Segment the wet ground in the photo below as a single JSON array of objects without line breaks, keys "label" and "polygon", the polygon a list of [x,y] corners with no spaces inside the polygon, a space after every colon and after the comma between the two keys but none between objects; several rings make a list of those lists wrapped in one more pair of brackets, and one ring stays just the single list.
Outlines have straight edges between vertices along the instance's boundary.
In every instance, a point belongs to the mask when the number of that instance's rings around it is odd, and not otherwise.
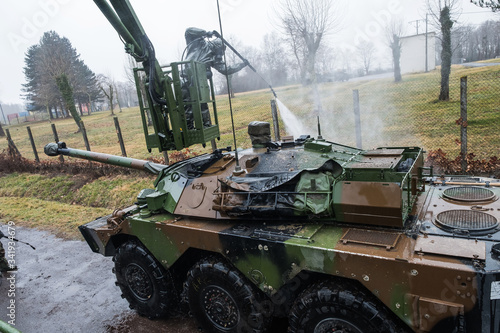
[{"label": "wet ground", "polygon": [[[4,274],[0,288],[0,320],[7,322],[15,318],[15,327],[24,333],[39,332],[160,332],[178,333],[199,332],[197,326],[193,318],[176,318],[152,321],[137,315],[129,309],[127,301],[121,298],[121,292],[115,284],[115,278],[111,271],[113,265],[111,258],[92,253],[87,244],[81,241],[68,241],[57,238],[49,233],[31,229],[16,227],[16,237],[35,246],[37,250],[32,250],[28,245],[16,243],[14,257],[19,268],[17,272]],[[7,227],[3,224],[0,229],[6,234]],[[1,240],[7,251],[7,239]],[[15,308],[11,306],[13,299]]]},{"label": "wet ground", "polygon": [[[8,322],[14,319],[15,328],[25,333],[56,332],[91,332],[95,333],[104,332],[132,332],[137,333],[146,332],[151,333],[158,332],[179,333],[200,332],[195,320],[187,316],[158,320],[151,320],[139,316],[133,311],[129,309],[127,301],[121,298],[121,292],[115,284],[115,277],[111,270],[113,266],[112,258],[93,253],[84,241],[69,241],[58,238],[49,233],[33,229],[15,227],[15,238],[32,244],[37,250],[16,242],[14,250],[15,260],[19,271],[4,274],[0,288],[0,320]],[[286,321],[275,321],[270,331],[274,333],[286,332]],[[7,235],[7,227],[0,224],[0,229]],[[7,239],[1,240],[7,251]],[[15,307],[10,306],[14,300]]]}]

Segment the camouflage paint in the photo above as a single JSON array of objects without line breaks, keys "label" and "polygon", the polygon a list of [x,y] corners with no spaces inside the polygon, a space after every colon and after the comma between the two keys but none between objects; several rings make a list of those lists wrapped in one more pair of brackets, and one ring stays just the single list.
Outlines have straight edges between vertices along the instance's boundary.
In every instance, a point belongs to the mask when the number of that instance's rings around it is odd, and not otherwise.
[{"label": "camouflage paint", "polygon": [[[498,278],[492,273],[500,270],[500,263],[489,255],[494,242],[500,242],[500,237],[485,234],[470,240],[461,235],[450,237],[450,233],[437,227],[434,217],[447,210],[472,206],[466,203],[456,203],[443,200],[442,191],[453,186],[439,181],[421,186],[422,178],[416,179],[422,163],[421,150],[414,148],[394,148],[364,153],[331,144],[332,152],[324,152],[328,143],[320,142],[320,152],[295,147],[268,153],[263,149],[249,149],[241,152],[241,164],[248,166],[247,173],[262,174],[276,172],[283,169],[306,170],[319,168],[335,156],[342,172],[333,180],[331,197],[334,213],[330,216],[275,216],[274,220],[264,215],[232,215],[228,212],[214,209],[214,203],[221,180],[231,177],[235,162],[231,154],[202,156],[162,169],[155,184],[156,189],[143,207],[134,211],[119,226],[100,222],[88,225],[86,232],[97,242],[101,253],[113,254],[109,249],[110,239],[123,235],[137,236],[167,270],[191,248],[222,255],[274,302],[286,302],[281,292],[286,285],[300,282],[304,274],[318,274],[357,281],[416,332],[446,331],[457,322],[468,322],[467,332],[482,330],[469,323],[481,319],[489,325],[491,320],[487,313],[490,287]],[[496,199],[481,203],[481,207],[500,220],[500,187],[493,187]],[[397,172],[397,165],[410,157],[415,158],[407,172]],[[189,175],[187,170],[197,170],[195,175]],[[311,180],[305,177],[305,189]],[[170,204],[164,199],[170,195]],[[454,245],[458,249],[449,251]]]}]

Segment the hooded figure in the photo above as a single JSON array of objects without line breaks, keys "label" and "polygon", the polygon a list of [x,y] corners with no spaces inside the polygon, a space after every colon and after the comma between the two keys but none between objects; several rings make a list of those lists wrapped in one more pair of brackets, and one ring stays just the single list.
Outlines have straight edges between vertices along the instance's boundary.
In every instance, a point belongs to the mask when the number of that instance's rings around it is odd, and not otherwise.
[{"label": "hooded figure", "polygon": [[[187,46],[184,60],[192,60],[206,64],[207,68],[207,78],[212,78],[212,74],[211,68],[215,69],[223,75],[229,75],[234,74],[249,64],[246,61],[234,66],[226,66],[223,57],[225,47],[223,41],[219,38],[212,40],[207,40],[214,35],[213,31],[208,32],[198,28],[191,27],[185,30],[185,38]],[[211,123],[208,105],[204,104],[202,108],[202,117],[204,127],[210,126]],[[184,79],[183,86],[183,96],[184,100],[189,100],[189,87],[191,84],[188,75],[183,75]],[[186,110],[186,118],[189,130],[194,128],[194,119],[192,110],[189,106]]]}]

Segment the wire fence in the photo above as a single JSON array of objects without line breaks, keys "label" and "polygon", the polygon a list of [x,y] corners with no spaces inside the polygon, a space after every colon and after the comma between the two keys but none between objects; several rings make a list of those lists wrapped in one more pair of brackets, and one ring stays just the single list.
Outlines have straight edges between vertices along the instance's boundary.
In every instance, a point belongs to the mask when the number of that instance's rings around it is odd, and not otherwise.
[{"label": "wire fence", "polygon": [[[353,78],[346,82],[323,82],[314,87],[290,86],[275,88],[279,99],[278,104],[280,116],[280,136],[308,134],[314,137],[318,137],[318,119],[322,136],[327,140],[350,146],[360,145],[364,149],[386,146],[398,147],[405,146],[420,146],[427,150],[444,150],[449,158],[455,158],[461,151],[461,128],[467,129],[467,151],[479,158],[487,158],[500,155],[500,65],[479,68],[453,67],[450,79],[450,101],[438,101],[440,85],[440,74],[438,70],[428,73],[404,75],[402,82],[395,83],[390,74],[380,77]],[[234,122],[238,147],[250,147],[250,141],[247,132],[248,123],[255,120],[272,122],[271,105],[272,94],[267,90],[236,94],[232,102]],[[106,111],[83,117],[92,150],[118,155],[122,154],[112,118]],[[137,158],[162,157],[160,153],[149,154],[145,148],[142,126],[138,109],[131,109],[118,114],[128,156]],[[218,112],[221,135],[218,147],[234,146],[227,96],[218,96]],[[60,140],[67,142],[68,146],[80,149],[85,149],[81,134],[77,133],[74,122],[63,120],[55,121]],[[45,158],[42,153],[44,144],[55,141],[50,124],[45,122],[29,123],[35,143],[41,158]],[[13,140],[24,157],[32,158],[33,152],[25,125],[8,126]],[[460,78],[467,76],[467,121],[461,118]],[[360,130],[356,130],[355,95],[359,95],[359,108]],[[6,140],[0,140],[0,152],[8,147]],[[205,149],[208,153],[210,144]]]},{"label": "wire fence", "polygon": [[[355,104],[355,96],[359,94],[359,108],[361,128],[360,132],[362,149],[367,149],[383,146],[420,146],[427,150],[443,150],[452,158],[458,156],[462,148],[461,135],[462,128],[467,130],[467,152],[482,158],[500,155],[500,66],[484,67],[478,69],[455,66],[450,79],[450,101],[438,101],[440,89],[440,71],[428,73],[405,75],[402,82],[395,83],[391,77],[383,78],[358,78],[342,83],[323,83],[314,88],[277,89],[280,100],[297,116],[296,120],[306,133],[317,135],[317,115],[321,126],[322,136],[328,140],[352,146],[357,146]],[[463,77],[467,77],[467,99],[461,102],[460,80]],[[467,120],[461,118],[461,105],[466,105]]]}]

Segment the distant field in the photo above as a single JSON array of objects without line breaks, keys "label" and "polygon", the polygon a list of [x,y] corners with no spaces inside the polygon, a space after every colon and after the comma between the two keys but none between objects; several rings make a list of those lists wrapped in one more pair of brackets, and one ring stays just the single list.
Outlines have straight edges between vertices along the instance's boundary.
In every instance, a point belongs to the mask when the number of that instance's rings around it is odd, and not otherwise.
[{"label": "distant field", "polygon": [[[362,126],[363,148],[382,146],[418,145],[428,149],[442,149],[456,155],[460,148],[456,141],[459,137],[459,126],[455,123],[460,117],[460,77],[469,76],[469,149],[479,155],[499,155],[500,140],[500,66],[469,68],[456,65],[453,69],[450,84],[451,98],[449,102],[438,102],[440,75],[438,69],[429,73],[405,75],[401,83],[395,84],[391,78],[369,81],[356,81],[325,83],[319,85],[319,98],[315,99],[311,88],[299,86],[280,87],[276,88],[279,99],[291,110],[308,129],[308,135],[317,136],[316,116],[319,115],[323,136],[329,140],[349,145],[355,145],[355,138],[352,90],[359,89]],[[247,147],[251,144],[247,134],[247,125],[251,120],[272,121],[270,106],[271,93],[265,89],[260,91],[237,94],[233,101],[233,108],[237,142],[238,147]],[[92,150],[119,155],[120,151],[112,117],[108,110],[83,117],[87,130]],[[128,155],[135,158],[160,157],[159,152],[147,153],[138,107],[115,112],[119,119]],[[53,141],[50,123],[44,122],[9,126],[13,139],[23,156],[32,159],[33,155],[26,130],[26,125],[31,127],[40,157],[44,158],[42,151],[45,144]],[[218,104],[221,135],[220,147],[234,146],[232,136],[227,97],[219,95]],[[72,119],[54,120],[61,139],[71,147],[84,149],[84,144],[80,134],[75,134],[76,126]],[[199,153],[210,151],[199,146],[190,149]],[[0,140],[0,151],[7,147],[6,140]],[[281,134],[285,135],[285,128],[281,122]],[[319,103],[322,111],[317,113]]]}]

